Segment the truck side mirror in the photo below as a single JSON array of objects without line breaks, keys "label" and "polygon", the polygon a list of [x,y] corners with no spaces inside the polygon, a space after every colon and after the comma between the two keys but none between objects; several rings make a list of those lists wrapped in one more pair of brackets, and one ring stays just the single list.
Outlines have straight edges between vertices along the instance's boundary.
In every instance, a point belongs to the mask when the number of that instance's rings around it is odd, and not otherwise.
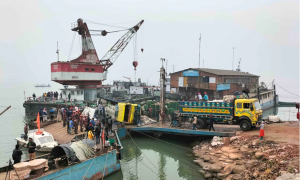
[{"label": "truck side mirror", "polygon": [[254,109],[252,105],[250,108],[251,111],[254,111]]}]

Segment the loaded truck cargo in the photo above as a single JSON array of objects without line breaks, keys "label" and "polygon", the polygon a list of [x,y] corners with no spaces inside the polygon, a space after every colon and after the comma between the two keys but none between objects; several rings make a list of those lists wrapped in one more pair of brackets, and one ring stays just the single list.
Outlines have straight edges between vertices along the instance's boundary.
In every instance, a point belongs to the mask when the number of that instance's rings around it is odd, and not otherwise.
[{"label": "loaded truck cargo", "polygon": [[257,125],[257,123],[261,121],[262,115],[262,110],[260,105],[258,99],[239,98],[239,99],[236,98],[229,102],[200,101],[199,102],[191,101],[183,101],[179,102],[179,117],[183,119],[193,117],[194,115],[198,118],[196,127],[199,129],[203,129],[209,125],[209,119],[210,113],[216,122],[227,122],[230,124],[238,124],[243,131],[248,131]]}]

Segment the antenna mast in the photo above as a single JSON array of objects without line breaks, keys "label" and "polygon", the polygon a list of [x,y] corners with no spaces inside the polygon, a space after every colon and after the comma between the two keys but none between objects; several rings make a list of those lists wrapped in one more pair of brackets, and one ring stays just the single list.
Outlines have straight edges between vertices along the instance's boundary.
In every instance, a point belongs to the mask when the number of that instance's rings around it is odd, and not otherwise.
[{"label": "antenna mast", "polygon": [[57,52],[58,63],[59,61],[59,54],[58,41],[57,42],[57,49],[56,54]]}]

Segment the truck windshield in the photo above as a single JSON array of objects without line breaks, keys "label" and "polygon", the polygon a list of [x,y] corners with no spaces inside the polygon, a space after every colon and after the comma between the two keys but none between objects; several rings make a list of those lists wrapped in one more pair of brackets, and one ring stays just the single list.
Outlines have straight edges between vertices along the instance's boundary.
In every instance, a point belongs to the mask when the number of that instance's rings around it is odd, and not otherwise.
[{"label": "truck windshield", "polygon": [[259,101],[255,101],[254,104],[256,110],[261,110],[262,109],[260,105]]}]

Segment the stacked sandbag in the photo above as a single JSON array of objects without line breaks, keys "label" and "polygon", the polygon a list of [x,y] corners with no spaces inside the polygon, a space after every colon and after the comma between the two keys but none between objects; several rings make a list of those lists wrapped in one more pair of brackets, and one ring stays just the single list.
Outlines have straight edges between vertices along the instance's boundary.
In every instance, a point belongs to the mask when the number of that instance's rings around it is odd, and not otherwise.
[{"label": "stacked sandbag", "polygon": [[105,109],[105,113],[111,116],[113,120],[114,118],[115,120],[115,115],[116,107],[114,106],[106,106]]},{"label": "stacked sandbag", "polygon": [[268,121],[275,123],[280,123],[281,121],[279,117],[277,116],[268,116]]},{"label": "stacked sandbag", "polygon": [[225,95],[223,98],[224,103],[225,102],[229,102],[234,100],[235,96],[233,95]]}]

